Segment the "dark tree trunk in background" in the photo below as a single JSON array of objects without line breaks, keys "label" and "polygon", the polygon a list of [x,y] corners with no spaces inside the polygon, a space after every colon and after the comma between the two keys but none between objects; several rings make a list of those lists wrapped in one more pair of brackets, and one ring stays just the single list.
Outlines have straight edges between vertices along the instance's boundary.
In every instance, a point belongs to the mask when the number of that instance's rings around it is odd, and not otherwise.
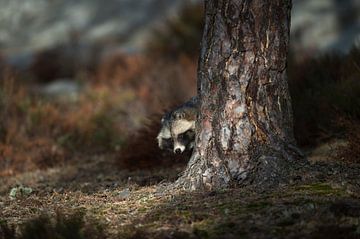
[{"label": "dark tree trunk in background", "polygon": [[289,36],[291,0],[205,0],[205,27],[201,47],[198,72],[198,93],[200,100],[200,113],[197,121],[196,132],[196,147],[183,176],[179,178],[176,184],[181,187],[188,189],[213,189],[224,188],[235,182],[242,184],[253,183],[257,185],[267,184],[276,184],[287,179],[292,168],[301,157],[294,140],[291,105],[286,76],[286,61],[289,43]]}]

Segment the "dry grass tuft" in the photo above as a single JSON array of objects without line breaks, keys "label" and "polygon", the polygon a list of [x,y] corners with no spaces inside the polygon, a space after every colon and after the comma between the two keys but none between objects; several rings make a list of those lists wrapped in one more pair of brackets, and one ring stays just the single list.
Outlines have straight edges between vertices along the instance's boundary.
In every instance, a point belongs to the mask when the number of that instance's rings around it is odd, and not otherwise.
[{"label": "dry grass tuft", "polygon": [[40,238],[44,239],[61,238],[83,239],[87,238],[92,239],[97,239],[108,238],[104,232],[104,226],[90,219],[85,222],[84,217],[84,213],[80,211],[77,211],[70,215],[65,215],[57,211],[55,218],[45,214],[44,214],[30,220],[21,225],[17,234],[15,230],[15,227],[10,225],[5,221],[0,222],[0,238],[7,239],[36,239]]},{"label": "dry grass tuft", "polygon": [[360,133],[359,122],[352,120],[345,120],[344,122],[344,126],[346,129],[345,139],[347,143],[346,145],[342,146],[341,146],[337,149],[338,153],[337,157],[346,162],[353,163],[359,163],[360,165]]}]

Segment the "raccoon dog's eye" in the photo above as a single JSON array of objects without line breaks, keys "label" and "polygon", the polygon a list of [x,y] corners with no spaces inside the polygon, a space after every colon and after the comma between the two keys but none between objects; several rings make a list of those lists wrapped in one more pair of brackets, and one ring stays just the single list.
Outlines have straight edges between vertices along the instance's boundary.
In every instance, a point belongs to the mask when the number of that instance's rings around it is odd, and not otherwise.
[{"label": "raccoon dog's eye", "polygon": [[188,136],[188,137],[192,137],[196,134],[195,133],[192,129],[188,129],[190,130],[187,130],[184,134]]},{"label": "raccoon dog's eye", "polygon": [[194,136],[194,131],[190,129],[188,130],[183,133],[179,135],[178,136],[179,139],[184,139],[186,137],[190,138]]},{"label": "raccoon dog's eye", "polygon": [[170,138],[163,138],[162,141],[162,149],[168,150],[172,151],[173,149],[173,140]]}]

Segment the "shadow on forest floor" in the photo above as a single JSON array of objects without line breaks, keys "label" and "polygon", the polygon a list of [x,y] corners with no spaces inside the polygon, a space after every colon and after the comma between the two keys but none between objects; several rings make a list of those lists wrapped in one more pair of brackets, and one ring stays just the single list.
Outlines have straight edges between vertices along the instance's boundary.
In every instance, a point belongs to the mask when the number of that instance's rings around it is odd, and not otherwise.
[{"label": "shadow on forest floor", "polygon": [[[70,235],[74,238],[236,238],[240,236],[247,238],[325,238],[357,238],[360,233],[359,219],[360,215],[360,189],[358,179],[359,165],[316,163],[312,165],[313,171],[302,174],[303,180],[293,182],[289,185],[259,193],[251,187],[237,188],[220,191],[191,193],[175,190],[168,191],[166,185],[175,179],[182,167],[148,171],[118,171],[110,161],[93,156],[88,162],[45,171],[25,174],[14,177],[1,186],[0,203],[1,210],[0,215],[0,238],[52,238],[55,234],[62,238],[69,238],[63,235]],[[13,183],[25,183],[28,179],[31,183],[26,185],[33,187],[34,191],[31,195],[11,199],[7,196]]]}]

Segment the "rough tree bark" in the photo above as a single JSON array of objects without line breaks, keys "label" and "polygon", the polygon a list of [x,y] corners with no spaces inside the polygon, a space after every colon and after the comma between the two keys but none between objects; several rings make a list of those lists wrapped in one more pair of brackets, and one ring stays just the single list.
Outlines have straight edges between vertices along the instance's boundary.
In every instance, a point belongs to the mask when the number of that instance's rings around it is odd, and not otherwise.
[{"label": "rough tree bark", "polygon": [[198,72],[198,95],[200,99],[200,112],[197,120],[196,131],[196,147],[184,173],[176,182],[178,186],[188,189],[214,189],[226,187],[234,183],[276,184],[288,178],[290,170],[294,167],[301,157],[294,141],[291,105],[286,76],[286,60],[288,51],[290,22],[291,0],[205,0],[205,25],[201,47]]}]

